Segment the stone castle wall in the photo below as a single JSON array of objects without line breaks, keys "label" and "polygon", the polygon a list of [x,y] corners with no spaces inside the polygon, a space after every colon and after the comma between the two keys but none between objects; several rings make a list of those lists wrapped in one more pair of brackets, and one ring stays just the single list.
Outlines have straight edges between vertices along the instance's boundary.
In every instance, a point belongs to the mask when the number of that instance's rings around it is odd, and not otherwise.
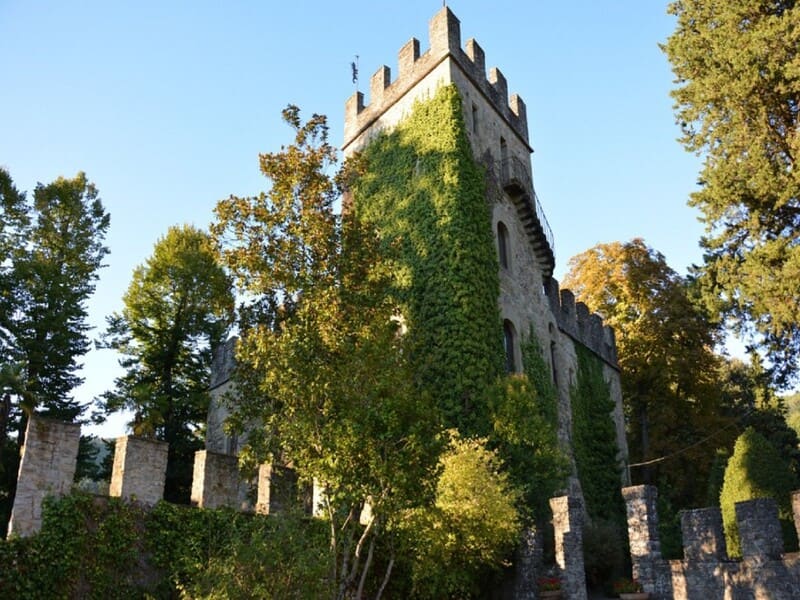
[{"label": "stone castle wall", "polygon": [[41,525],[43,500],[46,495],[59,497],[68,493],[72,487],[76,466],[80,436],[80,425],[60,422],[32,416],[28,422],[11,518],[8,533],[24,537],[36,532]]},{"label": "stone castle wall", "polygon": [[[634,576],[653,600],[768,600],[795,600],[800,597],[800,553],[785,554],[776,501],[771,498],[760,498],[735,504],[735,512],[741,540],[742,558],[735,560],[728,558],[720,508],[715,507],[683,511],[681,517],[684,556],[683,560],[667,560],[662,557],[658,532],[657,491],[653,486],[642,485],[622,489],[627,508],[629,540]],[[800,534],[800,492],[793,492],[793,500],[795,526]]]},{"label": "stone castle wall", "polygon": [[[561,290],[552,276],[555,263],[554,240],[533,186],[526,105],[518,95],[509,96],[506,78],[498,68],[491,68],[487,76],[485,51],[471,38],[462,49],[459,20],[446,6],[432,18],[429,25],[429,49],[421,54],[419,41],[412,38],[398,53],[398,77],[392,82],[390,69],[383,64],[371,78],[369,103],[365,104],[364,95],[357,91],[345,104],[344,150],[346,156],[364,147],[379,132],[391,130],[411,112],[414,102],[430,98],[439,86],[452,84],[459,88],[466,130],[475,160],[485,167],[487,193],[496,245],[504,244],[508,264],[499,264],[500,293],[498,303],[501,319],[511,324],[516,368],[521,371],[521,347],[532,331],[549,365],[558,393],[559,439],[566,452],[571,455],[572,421],[570,389],[577,382],[577,345],[584,345],[603,361],[605,378],[616,406],[610,415],[615,424],[621,483],[626,484],[628,452],[625,434],[620,382],[613,331],[607,327],[567,290]],[[580,496],[582,492],[573,460],[573,475],[570,480],[569,493]],[[505,241],[500,240],[498,232],[501,228],[507,233]]]}]

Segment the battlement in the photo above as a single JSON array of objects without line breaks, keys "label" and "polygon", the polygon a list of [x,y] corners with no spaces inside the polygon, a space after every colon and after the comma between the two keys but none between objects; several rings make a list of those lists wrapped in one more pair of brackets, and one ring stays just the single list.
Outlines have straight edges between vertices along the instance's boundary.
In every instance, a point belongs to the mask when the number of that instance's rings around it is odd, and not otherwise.
[{"label": "battlement", "polygon": [[345,130],[343,148],[346,153],[349,146],[381,116],[385,111],[396,103],[449,57],[454,62],[525,144],[529,147],[526,108],[524,101],[515,93],[509,99],[506,78],[498,68],[491,68],[487,78],[484,51],[474,39],[469,39],[463,50],[461,44],[460,21],[448,7],[444,7],[429,22],[429,49],[421,55],[419,40],[412,38],[398,52],[398,78],[392,83],[390,68],[384,65],[379,68],[370,79],[370,103],[365,105],[363,92],[356,92],[345,103]]},{"label": "battlement", "polygon": [[558,281],[550,277],[545,283],[545,290],[552,313],[556,318],[559,329],[573,339],[579,342],[591,350],[609,364],[617,368],[618,364],[614,331],[612,327],[604,325],[602,319],[599,315],[590,312],[586,304],[582,302],[576,302],[574,294],[568,289],[560,290]]}]

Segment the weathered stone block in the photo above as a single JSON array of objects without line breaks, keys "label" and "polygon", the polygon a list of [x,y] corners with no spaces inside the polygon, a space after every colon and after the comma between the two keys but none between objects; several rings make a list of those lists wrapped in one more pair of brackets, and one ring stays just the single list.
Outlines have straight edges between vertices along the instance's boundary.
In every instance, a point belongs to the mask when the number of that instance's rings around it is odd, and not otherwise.
[{"label": "weathered stone block", "polygon": [[716,507],[681,511],[681,527],[684,551],[684,555],[687,560],[700,561],[715,561],[727,559],[727,552],[721,510]]},{"label": "weathered stone block", "polygon": [[294,504],[298,502],[298,482],[296,473],[293,469],[277,465],[263,464],[259,467],[258,480],[258,499],[255,512],[262,514],[273,514],[287,510]]},{"label": "weathered stone block", "polygon": [[752,500],[735,503],[735,511],[740,537],[743,558],[774,559],[780,559],[783,552],[783,545],[781,528],[779,520],[777,502],[772,498],[758,498]]},{"label": "weathered stone block", "polygon": [[62,496],[69,492],[74,479],[80,436],[80,425],[69,423],[52,421],[33,415],[29,420],[19,468],[17,485],[9,528],[9,533],[24,537],[29,536],[39,531],[42,523],[42,502],[47,495]]},{"label": "weathered stone block", "polygon": [[109,491],[110,496],[134,500],[146,504],[153,505],[163,498],[169,445],[165,442],[131,436],[124,436],[117,439],[116,443],[112,475]]},{"label": "weathered stone block", "polygon": [[247,510],[251,508],[246,501],[247,484],[242,479],[238,465],[238,460],[236,456],[216,453],[205,450],[195,452],[191,497],[191,503],[197,507],[214,508],[227,507]]}]

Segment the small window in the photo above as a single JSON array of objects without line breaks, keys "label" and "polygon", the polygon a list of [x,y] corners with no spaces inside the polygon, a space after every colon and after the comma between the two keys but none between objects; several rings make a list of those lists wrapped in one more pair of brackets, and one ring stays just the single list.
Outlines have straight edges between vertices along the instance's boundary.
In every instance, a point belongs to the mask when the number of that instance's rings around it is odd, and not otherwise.
[{"label": "small window", "polygon": [[504,345],[506,361],[506,373],[512,373],[517,371],[517,364],[515,350],[516,335],[514,326],[507,318],[503,323]]},{"label": "small window", "polygon": [[479,119],[478,114],[478,109],[477,105],[473,103],[472,106],[472,131],[477,134],[478,128],[478,123]]},{"label": "small window", "polygon": [[556,357],[556,341],[551,341],[550,347],[552,370],[552,376],[554,385],[558,388],[558,377]]},{"label": "small window", "polygon": [[503,222],[498,222],[497,227],[497,231],[498,249],[500,266],[505,269],[510,268],[510,259],[509,234],[507,228]]}]

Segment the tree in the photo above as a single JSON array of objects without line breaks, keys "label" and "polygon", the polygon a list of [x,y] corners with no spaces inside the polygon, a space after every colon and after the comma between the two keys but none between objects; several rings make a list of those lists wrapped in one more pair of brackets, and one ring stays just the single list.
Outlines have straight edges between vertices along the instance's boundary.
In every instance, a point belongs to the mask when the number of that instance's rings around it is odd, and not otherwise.
[{"label": "tree", "polygon": [[726,447],[731,450],[735,441],[733,435],[744,428],[751,427],[768,441],[780,455],[782,459],[796,475],[800,476],[800,441],[797,433],[787,422],[787,407],[783,398],[777,395],[757,353],[751,353],[751,364],[747,364],[737,359],[728,359],[723,362],[720,378],[721,406],[723,414],[737,421],[739,428],[730,430]]},{"label": "tree", "polygon": [[[4,371],[2,396],[5,425],[2,437],[7,438],[15,432],[16,451],[22,446],[29,413],[35,410],[48,416],[69,421],[76,421],[85,410],[70,394],[81,382],[78,361],[89,349],[86,301],[94,291],[99,269],[108,250],[103,244],[110,220],[94,187],[81,172],[71,179],[61,177],[49,184],[37,184],[30,203],[14,186],[9,174],[0,168],[0,248],[3,258],[0,268],[0,367]],[[12,497],[16,473],[16,452],[13,461],[6,460],[0,495],[6,501]]]},{"label": "tree", "polygon": [[[34,192],[32,205],[28,205],[21,194],[5,217],[15,223],[6,239],[12,243],[3,266],[4,288],[0,327],[3,332],[6,358],[23,364],[25,390],[32,400],[28,410],[37,409],[57,418],[74,420],[83,410],[69,394],[83,380],[75,374],[79,367],[77,359],[89,349],[85,302],[94,290],[97,273],[108,250],[102,243],[110,222],[95,189],[82,172],[72,179],[59,178],[49,185],[38,184]],[[4,193],[4,203],[14,195]],[[7,191],[11,181],[5,173]]]},{"label": "tree", "polygon": [[658,476],[666,478],[672,498],[681,506],[694,503],[704,496],[705,488],[696,481],[705,481],[712,455],[704,446],[691,446],[727,423],[718,415],[719,395],[716,389],[719,360],[713,352],[717,329],[692,302],[688,283],[667,265],[663,255],[650,248],[639,238],[629,242],[601,244],[571,259],[564,285],[615,329],[622,383],[623,402],[630,428],[629,437],[631,457],[634,462],[644,462],[679,453],[671,460],[633,471],[634,478],[654,483]]},{"label": "tree", "polygon": [[727,464],[720,500],[728,552],[730,556],[741,556],[741,551],[738,528],[735,516],[735,503],[756,498],[767,497],[774,498],[778,504],[785,537],[792,539],[793,521],[790,495],[797,485],[797,479],[772,445],[752,428],[747,428],[736,441],[733,454]]},{"label": "tree", "polygon": [[699,190],[693,194],[689,203],[701,210],[707,233],[702,242],[706,252],[702,278],[708,303],[728,317],[740,331],[758,334],[774,366],[773,376],[778,383],[788,383],[797,370],[800,345],[800,178],[796,162],[800,147],[800,7],[792,0],[724,0],[712,3],[701,0],[683,0],[671,3],[668,11],[677,17],[677,27],[664,46],[679,85],[672,92],[683,134],[681,140],[687,150],[705,155]]},{"label": "tree", "polygon": [[[440,440],[441,418],[430,398],[415,387],[399,316],[388,294],[391,278],[373,231],[349,213],[344,217],[334,214],[333,206],[352,171],[348,166],[334,177],[336,150],[329,144],[326,119],[316,114],[303,124],[297,107],[289,106],[282,115],[295,132],[294,143],[278,152],[260,155],[261,171],[272,181],[269,191],[252,198],[231,197],[218,203],[213,231],[221,248],[221,255],[248,301],[242,308],[237,356],[237,419],[240,424],[256,420],[262,425],[248,436],[255,461],[290,463],[304,481],[315,479],[324,486],[323,508],[330,522],[331,576],[337,584],[337,598],[380,597],[386,589],[397,560],[393,529],[404,511],[432,502]],[[358,519],[366,499],[371,510],[363,526]]]},{"label": "tree", "polygon": [[440,459],[441,473],[437,483],[434,507],[411,510],[408,518],[401,523],[401,536],[410,546],[406,555],[411,558],[411,572],[412,586],[409,595],[414,598],[428,598],[481,597],[478,592],[487,590],[487,578],[491,580],[492,571],[503,565],[506,554],[518,539],[521,523],[515,504],[520,500],[520,493],[511,483],[508,473],[504,471],[498,453],[486,448],[486,439],[462,439],[455,431],[451,431],[450,443]]},{"label": "tree", "polygon": [[194,451],[203,447],[199,429],[207,417],[209,373],[213,347],[224,341],[232,320],[234,305],[231,282],[220,264],[208,234],[190,225],[172,227],[155,245],[152,257],[135,269],[131,283],[124,297],[124,310],[108,318],[105,346],[120,351],[124,356],[119,363],[127,372],[115,381],[115,389],[104,394],[100,403],[106,413],[129,408],[134,411],[133,430],[137,435],[151,436],[170,443],[165,491],[165,499],[189,503]]}]

